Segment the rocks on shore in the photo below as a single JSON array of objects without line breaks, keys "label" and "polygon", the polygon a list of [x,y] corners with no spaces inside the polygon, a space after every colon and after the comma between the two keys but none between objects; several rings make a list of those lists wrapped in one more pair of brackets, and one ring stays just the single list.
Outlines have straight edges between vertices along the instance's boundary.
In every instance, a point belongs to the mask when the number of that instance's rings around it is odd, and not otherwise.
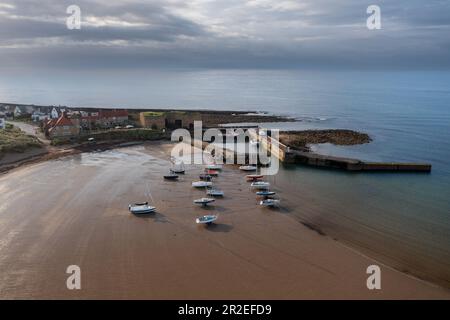
[{"label": "rocks on shore", "polygon": [[355,145],[368,143],[372,141],[368,134],[346,129],[331,129],[327,130],[316,130],[294,131],[290,131],[280,132],[280,140],[283,144],[287,145],[293,149],[304,151],[309,151],[308,144],[313,144],[330,143],[336,145]]}]

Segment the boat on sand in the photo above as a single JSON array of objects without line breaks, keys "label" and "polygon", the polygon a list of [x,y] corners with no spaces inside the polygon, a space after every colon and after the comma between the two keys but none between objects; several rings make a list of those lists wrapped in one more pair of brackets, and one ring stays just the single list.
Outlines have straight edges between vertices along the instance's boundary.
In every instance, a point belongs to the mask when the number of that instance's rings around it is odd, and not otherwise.
[{"label": "boat on sand", "polygon": [[239,169],[243,171],[256,171],[257,169],[257,167],[255,166],[248,165],[244,166],[240,166]]},{"label": "boat on sand", "polygon": [[261,201],[260,200],[260,205],[268,207],[274,207],[279,205],[280,201],[281,200],[275,199],[265,199]]},{"label": "boat on sand", "polygon": [[207,206],[210,203],[214,202],[216,200],[212,198],[200,198],[202,199],[197,199],[193,201],[194,203],[195,204],[199,204],[203,206]]},{"label": "boat on sand", "polygon": [[204,224],[209,225],[213,223],[213,222],[217,220],[218,216],[216,215],[207,215],[200,217],[196,219],[196,223],[199,224]]},{"label": "boat on sand", "polygon": [[212,182],[208,181],[196,181],[192,182],[192,187],[199,188],[204,188],[212,186]]},{"label": "boat on sand", "polygon": [[157,207],[150,206],[147,201],[143,203],[130,204],[129,207],[129,211],[134,214],[146,214],[155,212],[156,208]]},{"label": "boat on sand", "polygon": [[270,183],[269,182],[261,181],[257,181],[252,183],[251,182],[251,187],[255,189],[268,189],[270,187]]}]

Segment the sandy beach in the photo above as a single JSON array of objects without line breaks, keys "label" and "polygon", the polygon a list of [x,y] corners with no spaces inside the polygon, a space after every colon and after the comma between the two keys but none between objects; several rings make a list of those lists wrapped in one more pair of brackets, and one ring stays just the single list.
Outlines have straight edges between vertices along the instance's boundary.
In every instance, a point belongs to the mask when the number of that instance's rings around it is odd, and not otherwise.
[{"label": "sandy beach", "polygon": [[[188,166],[186,174],[178,182],[164,181],[161,176],[170,168],[169,156],[171,143],[155,143],[95,153],[85,153],[22,167],[0,176],[0,299],[79,298],[112,299],[385,299],[450,299],[450,291],[425,282],[383,265],[328,237],[310,229],[293,217],[293,211],[302,210],[301,194],[296,198],[286,198],[280,193],[283,204],[280,209],[273,210],[260,207],[242,172],[231,166],[226,166],[215,182],[226,194],[207,209],[193,205],[193,200],[204,196],[204,191],[193,189],[191,184],[202,170],[201,166]],[[382,290],[368,290],[366,286],[366,267],[377,263],[382,269]],[[128,203],[150,201],[158,208],[156,215],[136,216],[128,212]],[[67,290],[65,269],[70,265],[78,265],[81,269],[81,290]],[[212,212],[220,214],[217,224],[207,228],[196,226],[195,217]]]}]

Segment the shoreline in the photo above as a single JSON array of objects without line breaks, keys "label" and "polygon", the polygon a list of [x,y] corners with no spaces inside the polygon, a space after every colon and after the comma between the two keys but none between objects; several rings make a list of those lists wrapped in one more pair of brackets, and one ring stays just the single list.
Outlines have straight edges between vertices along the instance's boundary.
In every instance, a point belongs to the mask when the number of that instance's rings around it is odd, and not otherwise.
[{"label": "shoreline", "polygon": [[[378,262],[372,256],[367,256],[359,250],[339,240],[333,239],[328,235],[315,229],[314,226],[310,226],[301,221],[299,221],[302,226],[303,230],[307,230],[312,233],[309,235],[318,241],[323,238],[328,239],[351,251],[365,259],[367,259],[379,263],[383,269],[390,269],[394,272],[410,278],[416,281],[423,282],[426,286],[430,285],[440,290],[444,290],[446,298],[447,300],[450,296],[448,289],[432,282],[419,278],[413,274],[406,273],[391,266]],[[138,149],[144,148],[146,150],[153,150],[150,154],[157,154],[159,158],[167,154],[167,148],[172,144],[168,142],[154,141],[156,142],[148,142]],[[229,173],[236,178],[240,176],[239,171],[234,168],[228,168]],[[62,161],[68,161],[77,154],[68,154],[63,157]],[[130,144],[126,145],[122,145],[124,152],[130,152]],[[109,150],[114,151],[118,146],[120,149],[120,145],[115,145],[105,149],[103,151]],[[30,163],[27,170],[25,167],[23,171],[32,170],[33,166],[38,164],[36,163]],[[96,156],[89,151],[85,151],[87,157],[91,157]],[[9,172],[12,174],[20,174],[21,170],[16,170]],[[135,153],[135,148],[131,147],[131,154]],[[293,227],[286,223],[285,227],[289,229]],[[162,195],[160,191],[151,190],[155,193],[160,193]],[[277,212],[273,212],[272,216],[277,214]],[[285,218],[291,218],[289,215]],[[230,202],[231,206],[234,202]],[[316,237],[312,235],[316,233]],[[72,157],[66,157],[71,155]],[[334,298],[339,298],[338,296]]]}]

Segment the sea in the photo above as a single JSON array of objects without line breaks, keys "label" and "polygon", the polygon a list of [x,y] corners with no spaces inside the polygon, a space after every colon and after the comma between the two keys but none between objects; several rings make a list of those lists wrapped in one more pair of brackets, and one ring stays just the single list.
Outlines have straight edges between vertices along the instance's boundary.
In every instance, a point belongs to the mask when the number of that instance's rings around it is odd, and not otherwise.
[{"label": "sea", "polygon": [[24,72],[18,75],[0,74],[0,102],[49,105],[65,105],[74,107],[154,108],[256,111],[293,117],[297,122],[263,124],[268,128],[287,130],[320,129],[352,129],[368,133],[373,139],[372,143],[356,146],[313,145],[312,149],[318,153],[376,161],[425,162],[433,165],[432,173],[352,173],[291,165],[282,167],[277,175],[269,178],[282,199],[297,197],[300,201],[290,212],[296,221],[305,223],[348,246],[402,271],[446,287],[450,288],[450,71],[363,71],[261,70],[174,70],[140,70]]}]

